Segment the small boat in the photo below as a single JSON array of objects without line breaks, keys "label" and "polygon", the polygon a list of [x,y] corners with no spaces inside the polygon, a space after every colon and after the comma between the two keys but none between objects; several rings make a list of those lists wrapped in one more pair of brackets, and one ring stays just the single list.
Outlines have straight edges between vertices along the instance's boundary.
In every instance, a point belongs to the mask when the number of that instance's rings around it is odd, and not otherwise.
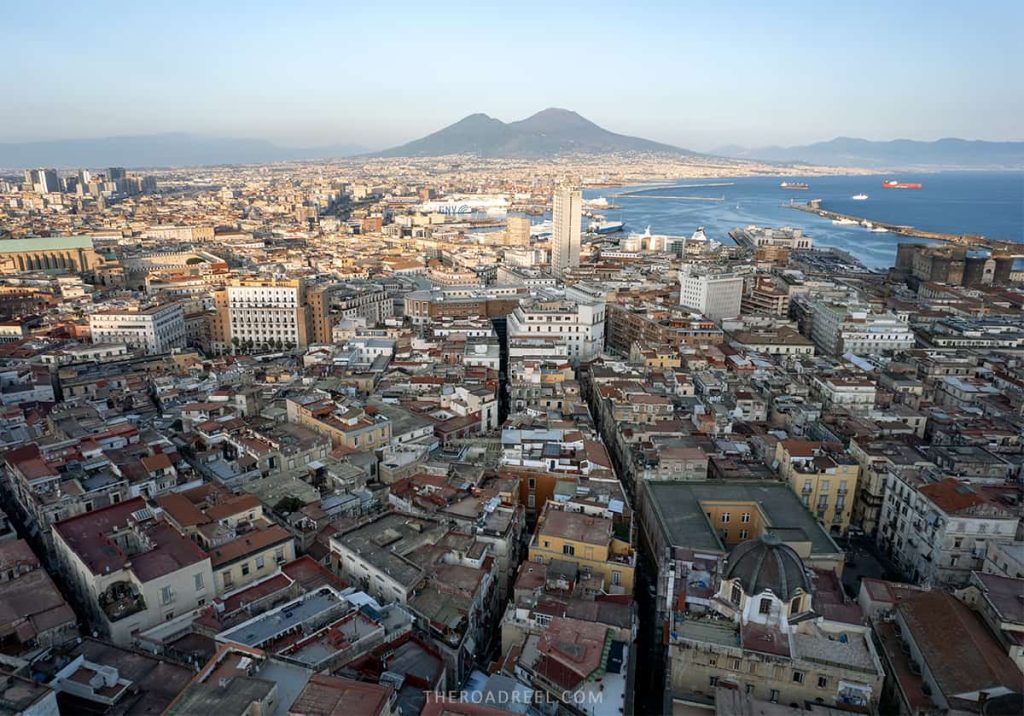
[{"label": "small boat", "polygon": [[888,231],[889,230],[883,227],[873,226],[875,227],[870,228],[870,231],[874,233],[887,233]]},{"label": "small boat", "polygon": [[867,200],[869,198],[868,195],[861,193],[852,196],[852,200],[861,201]]}]

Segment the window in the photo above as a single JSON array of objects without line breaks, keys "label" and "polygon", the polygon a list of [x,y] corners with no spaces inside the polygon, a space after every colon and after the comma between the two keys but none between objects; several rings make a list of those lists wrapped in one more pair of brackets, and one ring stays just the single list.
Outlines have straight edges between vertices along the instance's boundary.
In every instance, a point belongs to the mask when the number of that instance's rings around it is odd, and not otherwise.
[{"label": "window", "polygon": [[530,493],[527,497],[527,506],[530,508],[534,508],[536,499],[534,494]]},{"label": "window", "polygon": [[250,571],[250,567],[248,562],[247,562],[242,565],[241,570],[242,576],[246,576],[249,575]]},{"label": "window", "polygon": [[759,603],[759,614],[769,614],[771,605],[771,599],[767,598],[762,598]]},{"label": "window", "polygon": [[827,688],[828,684],[828,678],[825,676],[818,676],[817,682],[818,688],[823,688],[821,689]]},{"label": "window", "polygon": [[746,540],[749,536],[749,532],[745,529],[741,529],[739,534],[741,540]]},{"label": "window", "polygon": [[277,563],[283,563],[285,560],[285,547],[280,547],[276,549],[275,555],[275,559]]},{"label": "window", "polygon": [[573,545],[566,544],[568,545],[563,545],[563,555],[574,556],[575,554],[575,549]]},{"label": "window", "polygon": [[740,670],[741,664],[739,659],[733,658],[730,662],[730,669],[737,671]]},{"label": "window", "polygon": [[745,512],[741,514],[741,523],[749,523],[751,517],[750,513]]},{"label": "window", "polygon": [[233,576],[231,570],[225,570],[221,575],[225,588],[231,587],[233,583]]},{"label": "window", "polygon": [[621,572],[617,571],[612,571],[612,584],[616,586],[621,586]]},{"label": "window", "polygon": [[779,699],[779,691],[776,689],[770,689],[770,702],[777,703]]},{"label": "window", "polygon": [[731,600],[734,604],[739,605],[741,600],[742,594],[741,590],[735,583],[732,587],[730,597]]},{"label": "window", "polygon": [[709,684],[711,687],[715,687],[717,685],[718,681],[718,676],[713,676],[709,677]]},{"label": "window", "polygon": [[804,673],[797,671],[793,671],[792,678],[793,683],[804,683]]},{"label": "window", "polygon": [[730,513],[728,512],[724,512],[721,516],[721,522],[724,523],[728,523],[730,520]]},{"label": "window", "polygon": [[262,555],[255,557],[255,565],[257,570],[263,569],[265,565],[264,557]]},{"label": "window", "polygon": [[165,605],[170,604],[173,600],[173,592],[170,586],[166,586],[161,589],[161,603]]},{"label": "window", "polygon": [[548,540],[544,540],[543,543],[544,548],[549,548],[550,546],[550,541]]},{"label": "window", "polygon": [[197,591],[203,591],[204,587],[203,573],[197,573],[194,575],[195,589]]}]

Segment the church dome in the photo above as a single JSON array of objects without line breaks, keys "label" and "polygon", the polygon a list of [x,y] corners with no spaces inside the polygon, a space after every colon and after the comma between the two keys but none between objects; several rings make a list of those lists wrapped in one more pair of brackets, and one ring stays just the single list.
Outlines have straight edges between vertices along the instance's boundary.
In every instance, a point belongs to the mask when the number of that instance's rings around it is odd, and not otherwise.
[{"label": "church dome", "polygon": [[769,590],[782,601],[789,602],[801,590],[809,595],[812,590],[811,582],[801,559],[797,553],[773,534],[765,533],[760,538],[744,542],[734,547],[729,556],[725,579],[738,579],[746,596],[753,596]]}]

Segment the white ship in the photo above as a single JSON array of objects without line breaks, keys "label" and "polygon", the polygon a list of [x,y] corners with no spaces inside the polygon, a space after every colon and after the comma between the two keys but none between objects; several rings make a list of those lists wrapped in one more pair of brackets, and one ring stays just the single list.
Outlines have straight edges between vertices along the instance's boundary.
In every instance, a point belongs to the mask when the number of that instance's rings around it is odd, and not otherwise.
[{"label": "white ship", "polygon": [[477,213],[500,214],[507,213],[509,206],[508,197],[501,195],[455,195],[441,200],[425,202],[419,208],[420,212],[427,214],[436,213],[447,215],[455,215]]},{"label": "white ship", "polygon": [[868,195],[861,193],[851,196],[852,200],[861,201],[867,200],[869,198]]},{"label": "white ship", "polygon": [[831,223],[838,225],[856,225],[858,222],[855,220],[847,218],[842,218],[838,219],[833,219]]}]

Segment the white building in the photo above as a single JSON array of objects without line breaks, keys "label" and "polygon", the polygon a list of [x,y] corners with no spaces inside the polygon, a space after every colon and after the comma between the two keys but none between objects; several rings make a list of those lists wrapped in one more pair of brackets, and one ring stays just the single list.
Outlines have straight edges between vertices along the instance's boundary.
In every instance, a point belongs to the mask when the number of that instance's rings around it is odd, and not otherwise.
[{"label": "white building", "polygon": [[300,280],[269,280],[240,280],[226,287],[226,322],[231,342],[236,345],[268,346],[288,348],[293,347],[303,348],[308,345],[311,332],[309,307],[306,302],[304,283]]},{"label": "white building", "polygon": [[679,273],[680,285],[680,305],[698,311],[713,320],[740,316],[744,284],[743,276],[733,273],[721,273],[688,264],[684,264]]},{"label": "white building", "polygon": [[184,313],[181,303],[169,303],[142,309],[125,310],[111,309],[97,312],[90,315],[90,330],[92,342],[96,344],[122,343],[133,349],[143,347],[148,354],[161,354],[186,345],[186,334]]},{"label": "white building", "polygon": [[887,480],[877,538],[880,546],[914,583],[926,583],[933,587],[962,586],[968,582],[972,570],[982,571],[989,544],[1012,542],[1020,519],[1019,509],[1000,503],[980,489],[953,478],[923,485],[918,478],[890,473]]},{"label": "white building", "polygon": [[915,337],[907,322],[893,313],[873,314],[868,306],[824,298],[812,298],[807,302],[811,312],[811,337],[821,352],[835,356],[851,353],[858,355],[870,355],[895,351],[909,350],[915,346]]},{"label": "white building", "polygon": [[508,336],[510,345],[520,339],[538,338],[543,339],[559,339],[566,344],[569,359],[575,363],[589,361],[599,356],[603,350],[605,323],[605,302],[598,300],[589,300],[582,298],[571,299],[551,294],[544,294],[522,301],[508,319]]},{"label": "white building", "polygon": [[556,188],[553,198],[553,229],[551,241],[551,270],[554,275],[559,276],[567,269],[580,267],[582,193],[580,187],[573,185],[563,185]]},{"label": "white building", "polygon": [[199,546],[179,533],[165,521],[157,519],[143,498],[137,497],[108,507],[71,517],[55,524],[52,531],[57,559],[65,579],[85,607],[92,625],[115,644],[130,645],[134,634],[212,603],[215,592],[210,558]]}]

